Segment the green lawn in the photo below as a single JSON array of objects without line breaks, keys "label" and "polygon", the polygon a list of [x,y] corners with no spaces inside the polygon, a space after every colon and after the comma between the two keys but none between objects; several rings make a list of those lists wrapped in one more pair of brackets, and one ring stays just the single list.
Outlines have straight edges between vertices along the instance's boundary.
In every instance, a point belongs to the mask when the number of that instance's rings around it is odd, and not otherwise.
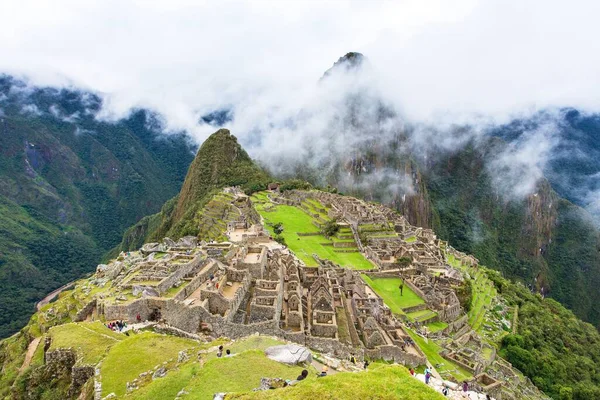
[{"label": "green lawn", "polygon": [[[293,380],[298,376],[304,367],[290,366],[268,359],[261,350],[249,350],[231,357],[216,358],[206,361],[202,368],[198,363],[192,362],[188,363],[175,370],[169,371],[165,377],[153,381],[146,386],[131,393],[127,398],[142,399],[171,399],[176,397],[178,392],[183,389],[191,394],[184,396],[185,399],[201,399],[212,400],[214,394],[220,392],[241,392],[250,391],[259,386],[262,377],[277,377]],[[315,375],[314,369],[311,375]]]},{"label": "green lawn", "polygon": [[439,322],[435,322],[426,324],[427,327],[431,333],[435,333],[443,330],[447,328],[448,326],[448,324],[444,322],[438,321]]},{"label": "green lawn", "polygon": [[411,376],[406,368],[398,365],[371,365],[368,370],[356,373],[346,372],[322,378],[317,378],[312,375],[307,379],[287,388],[265,391],[234,394],[227,398],[248,400],[255,399],[299,400],[312,399],[370,399],[431,400],[440,400],[445,399],[442,395]]},{"label": "green lawn", "polygon": [[415,306],[420,304],[424,304],[424,300],[422,299],[406,285],[404,285],[402,296],[400,294],[399,286],[401,282],[401,278],[378,278],[372,279],[363,274],[361,276],[366,283],[380,296],[381,296],[387,306],[396,314],[404,314],[403,309],[404,308]]},{"label": "green lawn", "polygon": [[[120,342],[125,336],[114,332],[105,327],[101,322],[94,322],[92,323],[71,323],[57,326],[50,329],[49,334],[52,339],[50,350],[72,347],[77,353],[78,359],[78,364],[90,364],[95,365],[105,356],[109,349]],[[43,343],[39,346],[43,347]]]},{"label": "green lawn", "polygon": [[[328,259],[342,266],[354,269],[363,270],[368,270],[374,268],[373,264],[366,259],[360,252],[344,253],[334,252],[335,248],[331,245],[323,245],[323,243],[333,244],[333,242],[322,235],[308,236],[300,236],[296,233],[319,233],[319,228],[312,223],[312,217],[299,208],[285,205],[278,205],[273,208],[273,211],[265,211],[265,205],[255,203],[256,210],[260,213],[267,223],[274,224],[281,222],[284,229],[282,235],[289,249],[308,266],[318,266],[312,255],[317,254],[320,258]],[[260,199],[257,196],[255,200]]]},{"label": "green lawn", "polygon": [[437,313],[429,309],[426,309],[422,310],[406,314],[412,321],[418,321],[420,322],[425,321],[437,315]]},{"label": "green lawn", "polygon": [[[138,377],[140,373],[153,369],[157,365],[172,358],[177,359],[179,350],[199,348],[198,343],[192,340],[166,335],[162,335],[150,332],[144,332],[128,337],[113,346],[101,364],[102,386],[102,395],[106,396],[113,391],[118,397],[126,393],[126,383]],[[196,351],[187,352],[193,357]]]},{"label": "green lawn", "polygon": [[443,349],[432,340],[426,340],[411,330],[407,328],[406,331],[417,344],[425,354],[428,360],[433,366],[440,365],[436,369],[442,377],[446,378],[450,375],[454,377],[459,382],[470,378],[472,376],[468,371],[445,359],[438,353]]}]

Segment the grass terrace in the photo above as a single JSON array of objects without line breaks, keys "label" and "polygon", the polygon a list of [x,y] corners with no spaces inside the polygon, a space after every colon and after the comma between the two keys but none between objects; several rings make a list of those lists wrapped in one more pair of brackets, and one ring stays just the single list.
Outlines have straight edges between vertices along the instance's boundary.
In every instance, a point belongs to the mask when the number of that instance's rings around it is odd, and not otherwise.
[{"label": "grass terrace", "polygon": [[402,297],[400,294],[399,284],[403,281],[399,278],[376,278],[372,279],[363,273],[361,276],[366,283],[382,298],[387,306],[396,314],[405,314],[403,310],[405,308],[424,304],[424,300],[422,299],[406,285],[404,285]]},{"label": "grass terrace", "polygon": [[[342,266],[359,270],[366,270],[373,269],[373,264],[364,257],[356,248],[354,252],[340,252],[341,248],[333,248],[333,241],[320,234],[320,230],[313,222],[313,218],[301,209],[297,207],[284,205],[270,205],[266,195],[260,198],[261,192],[252,197],[256,208],[266,222],[266,228],[269,229],[269,224],[282,223],[284,230],[281,235],[285,240],[286,244],[306,265],[315,267],[318,265],[312,255],[317,254],[320,258],[328,259]],[[308,236],[298,235],[298,233],[306,233],[313,234]],[[348,251],[352,249],[343,248]]]},{"label": "grass terrace", "polygon": [[195,355],[194,348],[199,348],[198,343],[192,340],[149,332],[144,332],[128,337],[122,335],[125,339],[118,342],[112,347],[103,361],[101,366],[102,386],[102,397],[114,392],[118,397],[126,394],[126,383],[138,377],[140,373],[153,369],[157,365],[162,365],[163,361],[171,359],[177,360],[178,352],[187,349],[191,356]]},{"label": "grass terrace", "polygon": [[436,316],[437,316],[437,313],[433,311],[428,309],[423,309],[425,310],[422,310],[406,314],[409,319],[416,322],[423,322],[431,319]]},{"label": "grass terrace", "polygon": [[490,309],[494,298],[498,295],[493,283],[489,280],[484,272],[479,269],[474,268],[463,264],[451,254],[446,254],[447,262],[452,266],[463,271],[468,272],[472,279],[472,293],[471,308],[468,313],[468,322],[475,331],[480,331],[485,320],[485,311]]},{"label": "grass terrace", "polygon": [[454,377],[459,382],[470,378],[471,374],[463,368],[445,359],[439,354],[442,350],[442,348],[432,340],[427,340],[409,329],[406,329],[407,332],[427,357],[428,361],[433,365],[443,378]]},{"label": "grass terrace", "polygon": [[[212,400],[215,393],[222,392],[247,392],[259,386],[262,377],[279,377],[292,380],[298,376],[304,367],[294,366],[288,366],[269,359],[265,355],[262,350],[249,350],[231,357],[216,358],[206,361],[202,367],[197,363],[188,363],[174,370],[169,371],[165,378],[157,379],[145,386],[131,393],[127,398],[138,399],[164,399],[177,397],[177,393],[183,388],[192,394],[184,398]],[[311,375],[317,374],[313,370]]]},{"label": "grass terrace", "polygon": [[105,327],[101,322],[94,322],[90,323],[70,323],[50,328],[49,335],[52,339],[50,350],[54,350],[60,348],[72,348],[77,352],[77,364],[90,364],[94,365],[98,363],[114,345],[118,344],[125,336],[114,332]]},{"label": "grass terrace", "polygon": [[448,324],[444,322],[438,321],[439,322],[435,322],[426,324],[427,328],[428,328],[429,332],[434,333],[441,331],[447,328],[448,326]]},{"label": "grass terrace", "polygon": [[299,400],[310,399],[383,399],[426,400],[441,400],[445,397],[411,376],[406,368],[398,365],[372,364],[368,370],[356,373],[345,372],[323,378],[318,378],[311,376],[295,385],[280,389],[265,391],[234,394],[229,398],[242,400],[265,399]]}]

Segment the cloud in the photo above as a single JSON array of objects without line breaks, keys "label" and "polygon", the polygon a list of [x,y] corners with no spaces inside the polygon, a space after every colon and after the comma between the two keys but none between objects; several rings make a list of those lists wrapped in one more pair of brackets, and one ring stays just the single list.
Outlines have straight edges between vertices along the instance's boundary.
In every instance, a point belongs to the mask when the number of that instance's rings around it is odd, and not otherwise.
[{"label": "cloud", "polygon": [[[465,0],[450,2],[439,0],[376,1],[366,2],[349,1],[293,2],[239,1],[88,1],[60,0],[49,4],[25,0],[0,3],[0,14],[8,16],[0,26],[0,71],[28,77],[33,84],[83,88],[103,98],[103,109],[88,111],[103,120],[117,120],[142,107],[161,114],[160,125],[166,132],[188,131],[199,143],[216,129],[211,124],[201,123],[201,117],[216,110],[233,109],[233,120],[226,124],[254,156],[280,173],[292,172],[302,160],[325,176],[340,173],[337,154],[346,154],[361,162],[361,175],[387,182],[392,177],[365,164],[367,144],[392,142],[398,152],[410,150],[426,160],[440,151],[452,151],[484,136],[492,126],[535,114],[540,110],[569,106],[592,112],[600,110],[600,54],[598,42],[600,27],[596,22],[600,4],[592,1],[487,1]],[[555,127],[550,125],[529,131],[493,161],[494,169],[506,174],[495,177],[498,185],[518,197],[532,191],[556,145]],[[343,73],[318,81],[334,60],[349,51],[362,51],[369,60],[361,74]],[[395,191],[409,193],[413,183],[397,176]],[[410,139],[398,141],[400,132]]]},{"label": "cloud", "polygon": [[558,133],[559,129],[554,121],[549,121],[534,129],[525,132],[517,139],[509,143],[504,150],[494,156],[487,165],[488,172],[491,176],[493,185],[499,193],[519,200],[535,192],[537,184],[544,175],[544,170],[560,140]]}]

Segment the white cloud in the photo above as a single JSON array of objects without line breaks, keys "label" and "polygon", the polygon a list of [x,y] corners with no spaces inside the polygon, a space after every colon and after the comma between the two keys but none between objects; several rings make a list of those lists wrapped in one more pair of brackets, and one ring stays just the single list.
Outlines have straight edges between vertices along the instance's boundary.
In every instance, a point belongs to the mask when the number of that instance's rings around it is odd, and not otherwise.
[{"label": "white cloud", "polygon": [[[527,115],[549,107],[571,106],[590,111],[600,111],[600,46],[599,3],[591,1],[478,1],[474,0],[336,1],[93,1],[59,0],[50,3],[27,0],[0,2],[0,55],[0,71],[31,78],[32,83],[80,87],[102,94],[105,103],[99,118],[118,119],[137,107],[147,107],[164,114],[166,130],[186,129],[200,142],[215,128],[197,123],[201,115],[221,107],[235,106],[235,119],[229,126],[253,156],[277,167],[307,156],[312,163],[327,170],[332,155],[352,148],[360,141],[392,137],[408,120],[417,126],[410,145],[427,155],[432,148],[449,149],[468,141],[491,124],[507,121],[515,115]],[[508,184],[524,191],[531,190],[530,178],[536,180],[553,146],[554,136],[546,129],[528,134],[498,160],[510,171]],[[369,68],[363,76],[344,76],[322,82],[317,81],[339,56],[349,51],[360,51],[370,59]],[[346,95],[361,90],[366,97],[355,115],[368,130],[355,131],[347,123]],[[373,126],[379,102],[367,99],[382,97],[401,113],[402,120],[393,120],[386,126]],[[473,129],[462,133],[454,127],[465,123]]]}]

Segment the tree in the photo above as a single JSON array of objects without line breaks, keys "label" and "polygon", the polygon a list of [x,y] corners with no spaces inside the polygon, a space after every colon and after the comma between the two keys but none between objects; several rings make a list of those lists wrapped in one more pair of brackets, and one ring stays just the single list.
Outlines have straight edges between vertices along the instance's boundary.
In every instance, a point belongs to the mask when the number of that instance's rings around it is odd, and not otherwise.
[{"label": "tree", "polygon": [[334,219],[327,222],[323,227],[323,232],[326,237],[331,237],[333,236],[339,231],[340,227],[337,223],[337,220]]},{"label": "tree", "polygon": [[274,232],[276,235],[280,235],[284,230],[283,226],[281,222],[279,222],[275,224],[274,223],[273,228]]},{"label": "tree", "polygon": [[400,266],[403,269],[407,268],[412,262],[412,258],[407,256],[403,256],[398,259],[397,262]]}]

